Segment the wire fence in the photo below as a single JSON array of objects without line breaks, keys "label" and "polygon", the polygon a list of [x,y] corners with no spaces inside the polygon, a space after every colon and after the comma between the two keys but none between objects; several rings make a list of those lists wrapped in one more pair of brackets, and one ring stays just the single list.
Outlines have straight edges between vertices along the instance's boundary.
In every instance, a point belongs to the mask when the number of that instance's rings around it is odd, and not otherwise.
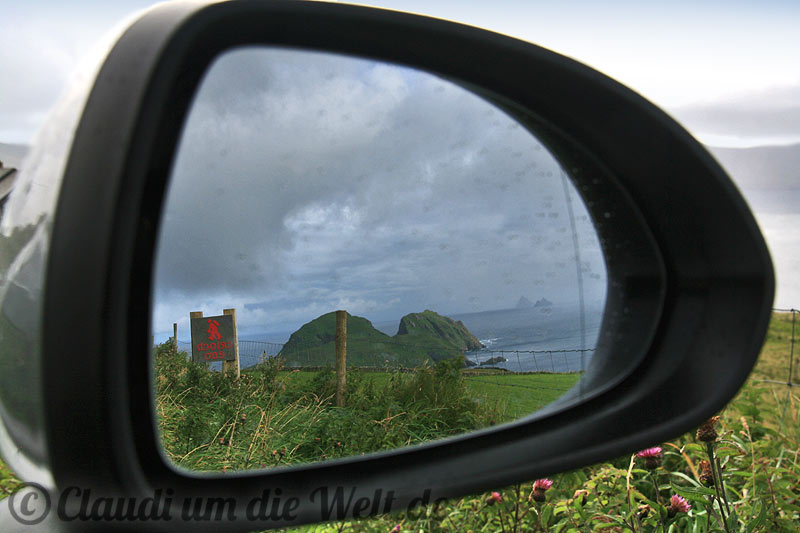
[{"label": "wire fence", "polygon": [[[502,391],[510,397],[524,397],[535,400],[540,395],[550,401],[571,389],[579,380],[590,364],[595,349],[557,349],[517,350],[484,348],[465,353],[465,367],[462,371],[465,379],[474,386]],[[783,418],[787,408],[795,400],[800,401],[794,393],[800,385],[800,365],[795,359],[795,347],[800,330],[798,323],[800,310],[773,308],[773,320],[758,364],[750,380],[765,385],[786,387],[786,395],[782,405]],[[347,367],[376,372],[395,371],[414,372],[423,365],[430,365],[433,361],[453,357],[464,352],[444,345],[417,344],[396,339],[384,340],[348,338]],[[293,370],[316,371],[334,367],[336,358],[334,344],[303,347],[256,340],[239,340],[240,368],[246,369],[280,356],[286,368]],[[191,355],[191,342],[177,340],[177,349]],[[221,363],[216,362],[209,365],[212,370],[221,370]],[[548,402],[543,398],[542,406]]]},{"label": "wire fence", "polygon": [[[424,365],[463,354],[466,366],[462,370],[463,377],[472,391],[485,397],[508,399],[510,413],[514,416],[523,416],[549,404],[575,386],[590,362],[594,349],[551,349],[517,350],[484,348],[465,353],[447,344],[421,344],[399,339],[377,339],[349,338],[347,345],[347,368],[366,372],[416,372]],[[317,371],[335,367],[336,355],[332,343],[321,346],[301,346],[253,340],[239,340],[240,367],[244,370],[280,356],[286,369],[305,371]],[[191,354],[191,342],[178,340],[177,348]],[[209,364],[212,370],[221,370],[221,362],[214,362]]]},{"label": "wire fence", "polygon": [[[562,373],[583,371],[594,349],[491,350],[492,348],[465,352],[465,366],[477,370],[491,369],[516,373]],[[459,355],[463,352],[451,347],[382,340],[378,342],[367,339],[348,339],[347,367],[367,369],[402,369],[415,368],[431,362]],[[240,368],[245,369],[281,355],[287,368],[302,370],[324,368],[335,364],[335,347],[330,345],[293,348],[284,344],[253,340],[239,340]],[[179,351],[191,352],[191,342],[178,340],[177,345]]]},{"label": "wire fence", "polygon": [[800,372],[795,356],[795,346],[797,342],[797,336],[800,332],[798,328],[798,319],[800,319],[800,310],[793,308],[785,309],[773,308],[773,320],[759,361],[753,375],[750,379],[755,382],[769,385],[786,387],[786,395],[782,403],[782,419],[785,419],[787,407],[799,398],[794,395],[795,387],[800,387]]},{"label": "wire fence", "polygon": [[751,378],[756,382],[769,383],[784,385],[790,388],[800,386],[797,366],[795,363],[795,354],[796,336],[800,331],[798,331],[797,322],[799,310],[793,308],[789,309],[785,309],[773,308],[773,313],[791,314],[791,333],[785,339],[780,331],[775,331],[776,338],[771,340],[768,336],[767,343],[785,340],[784,342],[787,358],[787,363],[785,367],[786,379]]},{"label": "wire fence", "polygon": [[[278,355],[284,346],[284,344],[250,340],[238,340],[239,347],[240,367],[243,369],[254,366]],[[184,351],[191,355],[192,347],[191,342],[178,340],[177,345],[178,351]],[[211,368],[214,369],[222,365],[219,363],[212,363]]]}]

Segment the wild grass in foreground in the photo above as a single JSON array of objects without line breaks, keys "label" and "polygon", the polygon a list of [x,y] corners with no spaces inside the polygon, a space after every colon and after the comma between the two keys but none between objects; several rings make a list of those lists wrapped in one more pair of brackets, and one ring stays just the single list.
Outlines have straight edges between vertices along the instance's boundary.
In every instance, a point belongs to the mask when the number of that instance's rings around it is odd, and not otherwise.
[{"label": "wild grass in foreground", "polygon": [[[623,532],[792,532],[800,530],[800,399],[793,388],[751,380],[722,413],[697,430],[631,455],[577,470],[423,508],[373,518],[287,529],[292,532],[489,531]],[[183,362],[177,354],[163,352],[157,360],[157,401],[165,449],[172,460],[188,469],[228,470],[313,461],[401,446],[503,421],[510,407],[487,394],[475,403],[470,383],[452,366],[430,367],[416,374],[384,373],[371,376],[356,372],[348,376],[348,396],[353,402],[353,410],[331,408],[332,373],[287,373],[274,363],[247,373],[236,383]],[[753,378],[786,381],[791,334],[785,315],[776,315]],[[12,493],[19,483],[0,462],[0,492]]]},{"label": "wild grass in foreground", "polygon": [[768,337],[753,376],[732,402],[720,413],[697,430],[666,443],[653,443],[653,447],[625,457],[573,471],[447,502],[443,504],[369,519],[287,529],[292,532],[360,532],[499,531],[608,532],[693,532],[800,532],[800,399],[793,388],[755,381],[759,379],[786,380],[791,342],[791,316],[775,313]]},{"label": "wild grass in foreground", "polygon": [[748,385],[719,417],[715,417],[697,431],[630,456],[566,473],[448,502],[444,504],[370,519],[288,529],[293,532],[381,531],[469,531],[642,532],[735,532],[776,531],[795,532],[800,530],[800,460],[797,455],[800,445],[797,410],[793,408],[786,423],[780,424],[780,408],[761,404],[760,398],[771,393],[765,387]]},{"label": "wild grass in foreground", "polygon": [[503,402],[486,396],[476,402],[461,374],[461,360],[446,360],[409,372],[347,372],[346,408],[333,406],[335,376],[332,370],[316,372],[283,371],[280,360],[274,359],[247,371],[237,380],[194,364],[168,344],[159,347],[156,356],[156,402],[163,446],[169,458],[177,465],[193,470],[231,471],[311,462],[397,448],[461,433],[503,421],[507,410]]},{"label": "wild grass in foreground", "polygon": [[0,461],[0,500],[13,493],[17,490],[21,482],[18,480],[4,462]]}]

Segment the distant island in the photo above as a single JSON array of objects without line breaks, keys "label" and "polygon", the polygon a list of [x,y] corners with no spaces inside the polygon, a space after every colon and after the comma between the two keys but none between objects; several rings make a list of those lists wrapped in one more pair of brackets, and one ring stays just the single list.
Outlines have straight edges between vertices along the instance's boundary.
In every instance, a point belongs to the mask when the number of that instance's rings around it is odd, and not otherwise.
[{"label": "distant island", "polygon": [[436,339],[445,340],[463,352],[480,349],[484,347],[480,342],[466,327],[463,323],[429,310],[419,313],[412,313],[405,316],[401,319],[398,332],[395,338],[402,338],[402,336],[417,336],[423,338],[427,336]]},{"label": "distant island", "polygon": [[521,296],[518,301],[515,307],[515,308],[519,309],[530,308],[534,306],[534,303],[530,300],[524,296]]},{"label": "distant island", "polygon": [[521,296],[516,305],[515,308],[519,309],[530,308],[552,307],[553,303],[545,298],[541,298],[534,303],[530,300],[524,296]]},{"label": "distant island", "polygon": [[[401,318],[397,334],[392,337],[376,329],[368,319],[347,313],[347,355],[348,365],[378,367],[385,365],[411,367],[430,362],[459,356],[465,352],[482,348],[482,344],[462,323],[429,310],[418,313],[411,313]],[[336,312],[329,312],[305,324],[292,334],[279,354],[289,367],[333,365],[335,356]]]}]

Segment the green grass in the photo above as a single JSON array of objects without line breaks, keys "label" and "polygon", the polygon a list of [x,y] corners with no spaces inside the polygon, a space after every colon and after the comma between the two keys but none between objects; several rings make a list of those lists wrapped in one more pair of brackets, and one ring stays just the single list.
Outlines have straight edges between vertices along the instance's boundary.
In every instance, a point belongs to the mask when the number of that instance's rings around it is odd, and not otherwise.
[{"label": "green grass", "polygon": [[176,464],[191,470],[241,470],[312,462],[398,448],[458,434],[504,421],[497,407],[503,402],[476,402],[462,375],[460,360],[448,360],[420,367],[413,372],[401,371],[379,372],[352,370],[347,373],[346,407],[334,407],[335,375],[331,369],[319,371],[285,371],[277,357],[264,365],[247,370],[238,381],[192,363],[168,345],[161,345],[156,354],[157,403],[162,439],[166,454]]},{"label": "green grass", "polygon": [[[530,414],[555,401],[579,381],[581,373],[514,373],[477,369],[470,369],[463,372],[467,391],[469,396],[482,402],[497,406],[499,421],[510,421]],[[278,378],[289,391],[313,393],[314,380],[321,374],[317,371],[295,371],[282,371]],[[361,372],[359,379],[364,383],[380,388],[386,387],[392,376],[392,372],[370,372]]]},{"label": "green grass", "polygon": [[495,373],[497,374],[469,375],[465,376],[467,387],[473,397],[489,402],[498,402],[501,406],[503,420],[513,420],[532,413],[555,401],[579,381],[582,374],[578,373],[551,374],[545,373],[516,374],[508,373]]},{"label": "green grass", "polygon": [[[800,340],[800,312],[793,317],[792,313],[773,313],[769,329],[756,366],[751,377],[786,382],[789,375],[790,358],[793,359],[791,382],[800,384]],[[791,343],[793,327],[795,331],[795,338],[797,343],[794,348],[794,357],[791,357]]]},{"label": "green grass", "polygon": [[17,479],[13,473],[4,462],[0,461],[0,500],[13,493],[18,489],[21,482]]},{"label": "green grass", "polygon": [[[559,395],[577,381],[580,375],[510,374],[479,369],[464,372],[451,367],[427,368],[417,375],[394,372],[354,372],[349,376],[348,393],[353,408],[341,409],[330,406],[331,372],[290,372],[269,368],[247,371],[237,384],[221,376],[178,364],[161,368],[158,375],[159,409],[167,454],[184,467],[203,470],[230,470],[314,461],[406,445],[475,428],[527,412]],[[622,531],[655,532],[697,532],[726,531],[713,492],[698,481],[701,461],[707,458],[705,448],[692,431],[667,443],[659,443],[664,450],[663,465],[650,472],[629,455],[553,476],[554,483],[541,505],[529,499],[533,481],[496,489],[501,502],[488,492],[451,500],[439,507],[370,518],[288,529],[293,532],[388,531],[398,526],[400,531],[551,531],[569,533],[596,531]],[[767,532],[797,532],[800,515],[797,481],[800,477],[800,399],[794,389],[756,379],[786,380],[791,346],[791,315],[775,314],[753,377],[721,414],[713,449],[720,466],[731,513],[727,520],[727,531]],[[665,504],[673,493],[684,495],[692,506],[691,511],[668,516]],[[0,462],[0,489],[4,495],[17,489],[19,481]],[[553,398],[535,396],[536,389],[552,391]],[[639,507],[650,506],[649,515],[636,518]],[[213,413],[196,407],[214,405]],[[526,395],[508,393],[522,388]]]},{"label": "green grass", "polygon": [[[287,390],[299,392],[313,393],[315,380],[320,380],[320,375],[324,375],[325,371],[307,371],[296,370],[292,371],[284,371],[279,374],[278,379],[285,384]],[[370,371],[361,372],[358,379],[365,384],[371,384],[377,387],[386,387],[393,374],[390,372]]]}]

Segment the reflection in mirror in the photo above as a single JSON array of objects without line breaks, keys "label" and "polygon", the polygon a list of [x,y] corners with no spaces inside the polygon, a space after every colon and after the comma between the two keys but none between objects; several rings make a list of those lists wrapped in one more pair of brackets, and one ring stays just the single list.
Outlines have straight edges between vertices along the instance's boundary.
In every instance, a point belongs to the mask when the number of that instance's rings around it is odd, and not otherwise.
[{"label": "reflection in mirror", "polygon": [[363,59],[299,50],[244,48],[220,56],[204,77],[183,131],[165,201],[156,256],[152,329],[155,339],[155,397],[164,452],[177,466],[201,470],[238,470],[310,462],[396,448],[466,432],[524,417],[553,402],[576,384],[591,361],[606,298],[606,272],[597,234],[579,195],[550,152],[522,126],[492,104],[454,84],[427,73]]}]

